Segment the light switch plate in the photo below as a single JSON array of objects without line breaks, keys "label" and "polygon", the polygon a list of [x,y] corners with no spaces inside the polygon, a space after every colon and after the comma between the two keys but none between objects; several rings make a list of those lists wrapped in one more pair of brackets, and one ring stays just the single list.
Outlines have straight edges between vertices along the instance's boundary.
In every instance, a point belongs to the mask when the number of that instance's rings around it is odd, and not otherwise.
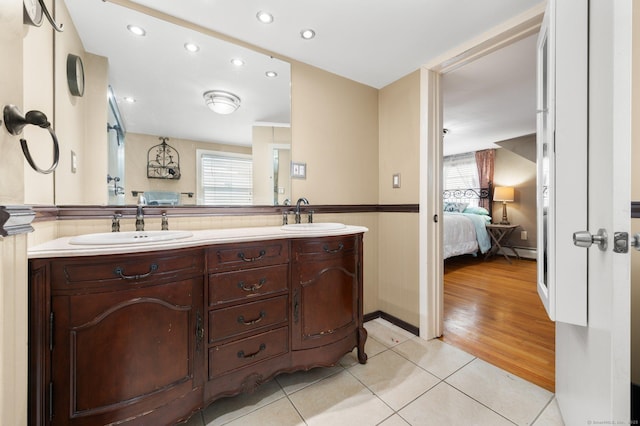
[{"label": "light switch plate", "polygon": [[393,174],[392,183],[392,187],[395,188],[400,188],[401,186],[401,177],[400,173],[395,173],[397,174]]},{"label": "light switch plate", "polygon": [[71,151],[71,171],[72,173],[76,173],[77,169],[77,157],[76,153],[72,150]]},{"label": "light switch plate", "polygon": [[291,177],[293,178],[302,179],[306,179],[306,163],[302,163],[292,162],[291,165]]}]

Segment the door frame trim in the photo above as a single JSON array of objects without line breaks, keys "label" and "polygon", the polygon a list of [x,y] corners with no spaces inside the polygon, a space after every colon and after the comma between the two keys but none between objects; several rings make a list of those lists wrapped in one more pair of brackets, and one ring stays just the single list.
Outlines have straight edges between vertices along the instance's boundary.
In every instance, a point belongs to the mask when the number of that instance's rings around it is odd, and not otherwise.
[{"label": "door frame trim", "polygon": [[419,241],[419,323],[420,337],[424,339],[432,339],[442,335],[443,325],[443,277],[442,224],[433,220],[442,213],[442,123],[443,107],[441,81],[443,75],[499,49],[538,32],[544,15],[546,4],[543,2],[508,20],[486,32],[448,51],[421,67],[420,72],[420,140],[419,145],[420,181],[427,184],[420,184]]}]

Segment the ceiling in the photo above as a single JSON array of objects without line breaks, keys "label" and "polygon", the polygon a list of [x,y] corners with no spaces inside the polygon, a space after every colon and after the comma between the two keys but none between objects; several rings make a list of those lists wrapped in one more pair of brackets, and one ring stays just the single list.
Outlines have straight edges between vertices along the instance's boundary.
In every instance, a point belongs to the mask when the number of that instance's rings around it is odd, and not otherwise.
[{"label": "ceiling", "polygon": [[[267,50],[314,66],[375,88],[381,88],[412,72],[455,47],[489,30],[499,24],[540,4],[540,0],[314,0],[134,0],[133,2],[191,22]],[[535,132],[535,37],[531,37],[446,75],[444,80],[445,124],[451,131],[445,139],[445,150],[460,151],[455,146],[473,142],[485,144]],[[275,17],[272,24],[260,23],[255,16],[260,11],[267,11]],[[317,33],[313,40],[302,40],[300,30],[312,28]],[[89,27],[88,32],[96,33],[95,28]]]}]

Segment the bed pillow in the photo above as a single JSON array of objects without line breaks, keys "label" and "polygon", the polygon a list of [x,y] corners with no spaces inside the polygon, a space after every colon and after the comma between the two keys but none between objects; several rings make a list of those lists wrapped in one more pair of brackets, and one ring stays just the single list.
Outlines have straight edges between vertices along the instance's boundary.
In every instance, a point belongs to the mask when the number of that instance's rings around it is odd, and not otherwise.
[{"label": "bed pillow", "polygon": [[446,202],[443,207],[443,211],[446,212],[457,212],[461,213],[467,208],[468,204],[469,203],[453,202]]},{"label": "bed pillow", "polygon": [[463,212],[464,213],[475,214],[488,216],[489,214],[488,210],[482,207],[471,206],[467,206]]}]

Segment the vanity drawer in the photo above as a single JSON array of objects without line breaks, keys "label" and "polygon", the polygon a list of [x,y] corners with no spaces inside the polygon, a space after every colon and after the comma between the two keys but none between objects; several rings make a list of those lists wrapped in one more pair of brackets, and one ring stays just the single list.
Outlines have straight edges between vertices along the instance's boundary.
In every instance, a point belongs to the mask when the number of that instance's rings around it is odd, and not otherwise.
[{"label": "vanity drawer", "polygon": [[210,307],[229,302],[245,300],[251,298],[289,291],[288,290],[288,264],[246,270],[221,273],[209,275],[208,302]]},{"label": "vanity drawer", "polygon": [[273,357],[279,355],[287,353],[289,349],[288,338],[289,331],[288,327],[283,327],[241,340],[218,346],[213,347],[209,349],[209,379],[259,362]]},{"label": "vanity drawer", "polygon": [[212,271],[220,271],[235,270],[273,265],[285,263],[289,262],[289,245],[287,240],[275,240],[269,241],[243,243],[231,245],[224,245],[212,248],[208,250],[207,255],[208,268]]},{"label": "vanity drawer", "polygon": [[51,263],[51,281],[53,290],[97,288],[112,285],[119,285],[147,283],[159,283],[169,280],[182,279],[203,274],[204,268],[202,250],[188,250],[173,254],[160,254],[150,253],[107,256],[85,257],[72,259],[56,260]]},{"label": "vanity drawer", "polygon": [[350,235],[348,236],[343,236],[309,239],[310,240],[301,239],[292,241],[292,250],[296,259],[307,258],[311,258],[316,260],[342,257],[346,254],[351,254],[355,252],[357,248],[357,236]]},{"label": "vanity drawer", "polygon": [[255,330],[279,324],[287,320],[287,306],[288,296],[282,296],[274,298],[248,303],[232,307],[209,311],[209,343],[219,340]]}]

